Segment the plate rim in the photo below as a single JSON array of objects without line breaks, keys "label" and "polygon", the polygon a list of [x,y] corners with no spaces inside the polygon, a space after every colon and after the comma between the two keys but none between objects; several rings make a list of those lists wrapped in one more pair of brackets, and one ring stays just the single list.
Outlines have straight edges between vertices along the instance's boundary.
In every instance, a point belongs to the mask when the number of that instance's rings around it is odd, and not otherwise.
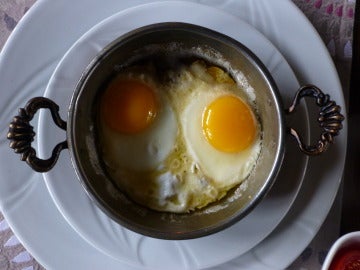
[{"label": "plate rim", "polygon": [[[109,24],[109,22],[115,21],[120,19],[125,16],[122,14],[138,14],[143,15],[144,11],[160,7],[173,8],[177,5],[185,8],[190,7],[198,7],[202,11],[201,9],[209,10],[213,10],[214,13],[221,14],[228,16],[226,13],[207,6],[196,4],[189,2],[185,3],[180,1],[167,1],[163,2],[154,2],[142,5],[139,5],[116,13],[95,26],[82,36],[68,51],[60,62],[51,79],[45,92],[45,96],[49,97],[49,92],[54,91],[52,84],[58,75],[56,70],[64,68],[62,65],[64,59],[66,63],[69,54],[74,54],[73,48],[78,49],[77,46],[81,46],[88,38],[94,35],[93,33],[99,32],[103,26]],[[52,172],[44,174],[45,181],[49,191],[56,205],[65,218],[71,225],[85,240],[90,242],[94,247],[99,248],[102,252],[105,246],[99,247],[92,237],[92,234],[84,232],[79,226],[78,223],[74,224],[74,222],[69,215],[68,210],[64,209],[56,195],[56,191],[52,185],[52,183],[57,183],[57,181],[52,181],[51,176]],[[267,39],[267,38],[257,31],[250,25],[233,16],[234,20],[242,23],[244,27],[249,27],[249,31],[256,32],[253,36],[259,36],[259,39],[263,39],[264,43],[266,42],[269,49],[269,51],[276,50],[276,55],[283,57],[281,54]],[[238,252],[236,256],[227,256],[227,259],[223,259],[219,263],[215,264],[214,263],[210,264],[200,265],[203,267],[211,267],[227,261],[231,258],[235,258],[243,254]],[[302,180],[300,181],[297,189],[290,201],[290,205],[291,205],[295,199],[300,188]],[[39,130],[40,130],[39,134],[45,134],[44,129],[46,128],[40,126],[44,123],[40,116]],[[294,76],[290,67],[284,58],[282,58],[283,65],[287,65],[290,74]],[[281,214],[281,218],[275,223],[278,224],[286,214],[290,208],[289,206],[283,214]],[[109,253],[109,249],[107,249],[107,254],[114,257],[113,253]],[[265,235],[268,235],[276,226],[271,228],[271,230]],[[46,147],[42,146],[46,143],[39,143],[39,146]],[[63,78],[64,73],[59,76]],[[299,85],[296,81],[296,87]],[[120,257],[115,257],[116,259],[120,259]],[[42,137],[40,141],[44,141]],[[197,264],[199,264],[199,260],[197,260]],[[94,42],[91,42],[94,46]],[[301,178],[303,178],[302,174]]]}]

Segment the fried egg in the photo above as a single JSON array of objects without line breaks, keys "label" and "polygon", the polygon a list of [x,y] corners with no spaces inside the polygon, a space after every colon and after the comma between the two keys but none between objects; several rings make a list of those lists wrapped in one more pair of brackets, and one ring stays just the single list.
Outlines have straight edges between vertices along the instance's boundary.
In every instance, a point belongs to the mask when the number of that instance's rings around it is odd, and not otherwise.
[{"label": "fried egg", "polygon": [[103,157],[109,173],[119,187],[135,201],[154,210],[181,213],[199,209],[225,196],[228,190],[239,184],[248,177],[255,164],[261,150],[261,127],[256,117],[254,104],[250,102],[246,91],[242,90],[229,75],[220,68],[208,65],[203,61],[196,61],[189,65],[185,65],[175,70],[169,70],[166,74],[166,80],[160,80],[152,73],[143,72],[148,68],[139,68],[123,71],[109,84],[101,101],[100,134]]},{"label": "fried egg", "polygon": [[246,100],[244,95],[240,90],[235,83],[230,82],[222,83],[218,81],[214,83],[202,81],[199,77],[194,77],[194,87],[188,104],[181,115],[181,123],[183,130],[186,143],[190,155],[194,157],[195,161],[209,180],[218,189],[228,189],[239,183],[249,175],[258,157],[261,148],[260,131],[260,127],[253,111]]},{"label": "fried egg", "polygon": [[120,169],[144,171],[149,170],[154,170],[166,157],[173,147],[175,140],[177,130],[174,113],[167,99],[155,81],[151,78],[149,74],[128,72],[127,74],[120,74],[110,82],[104,94],[101,99],[100,110],[101,147],[103,155],[103,158],[109,167],[115,170]]}]

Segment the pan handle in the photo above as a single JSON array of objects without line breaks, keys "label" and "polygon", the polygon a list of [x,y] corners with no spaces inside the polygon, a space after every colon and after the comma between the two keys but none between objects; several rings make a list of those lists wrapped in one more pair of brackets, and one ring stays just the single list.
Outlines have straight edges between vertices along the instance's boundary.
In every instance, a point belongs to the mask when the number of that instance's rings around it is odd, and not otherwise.
[{"label": "pan handle", "polygon": [[21,160],[26,162],[32,169],[38,172],[46,172],[53,168],[57,161],[61,151],[69,147],[66,140],[56,145],[49,159],[41,159],[36,156],[36,150],[30,145],[34,141],[35,133],[33,127],[30,123],[37,111],[42,108],[46,108],[50,110],[53,119],[56,125],[66,131],[66,122],[62,120],[59,114],[59,106],[51,100],[43,97],[35,97],[28,101],[25,107],[19,109],[19,114],[15,116],[9,126],[9,130],[7,137],[10,141],[10,147],[17,153],[21,155]]},{"label": "pan handle", "polygon": [[307,145],[304,143],[302,138],[294,128],[288,128],[289,133],[295,138],[301,151],[306,154],[311,156],[318,155],[324,152],[328,148],[329,144],[333,143],[334,137],[338,135],[343,126],[342,125],[342,121],[344,120],[344,116],[340,112],[342,108],[332,100],[330,100],[330,96],[328,94],[324,94],[319,88],[313,85],[307,85],[300,87],[296,94],[292,104],[286,111],[287,114],[290,114],[294,112],[296,107],[300,102],[301,98],[310,97],[314,98],[316,102],[316,105],[320,107],[318,119],[317,119],[322,132],[318,141],[318,142],[312,145]]}]

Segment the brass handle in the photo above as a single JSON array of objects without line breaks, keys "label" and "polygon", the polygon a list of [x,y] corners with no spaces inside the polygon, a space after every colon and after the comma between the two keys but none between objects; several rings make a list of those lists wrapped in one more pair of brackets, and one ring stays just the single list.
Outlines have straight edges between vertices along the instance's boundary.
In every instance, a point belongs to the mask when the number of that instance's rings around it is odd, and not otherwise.
[{"label": "brass handle", "polygon": [[24,108],[19,108],[19,114],[15,116],[9,126],[9,130],[7,137],[10,141],[10,147],[14,149],[15,153],[21,154],[21,160],[26,162],[31,168],[38,172],[46,172],[53,168],[57,161],[61,151],[68,147],[66,140],[56,145],[49,159],[41,159],[36,156],[36,150],[30,145],[34,141],[35,133],[30,123],[37,111],[42,108],[46,108],[50,110],[53,119],[56,125],[66,131],[66,122],[62,120],[59,114],[59,106],[51,100],[43,97],[37,97],[30,100],[29,101]]},{"label": "brass handle", "polygon": [[342,121],[344,120],[344,116],[340,113],[341,107],[331,100],[329,95],[325,94],[317,87],[313,85],[305,85],[298,90],[296,94],[292,104],[289,109],[285,110],[289,114],[294,112],[295,108],[299,103],[301,98],[308,97],[315,98],[317,106],[321,107],[320,108],[318,120],[319,125],[323,130],[317,143],[313,145],[306,145],[301,137],[295,129],[289,127],[289,132],[296,140],[301,151],[308,155],[318,155],[325,151],[328,147],[334,141],[334,137],[338,135],[343,126],[342,125]]}]

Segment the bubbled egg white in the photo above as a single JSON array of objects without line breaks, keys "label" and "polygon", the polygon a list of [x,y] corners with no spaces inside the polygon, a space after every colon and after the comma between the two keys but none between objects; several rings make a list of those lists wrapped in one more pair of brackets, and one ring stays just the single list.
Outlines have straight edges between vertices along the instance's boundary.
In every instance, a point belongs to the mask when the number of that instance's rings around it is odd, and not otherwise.
[{"label": "bubbled egg white", "polygon": [[[225,87],[221,84],[216,84],[197,81],[199,79],[194,77],[194,87],[188,104],[181,115],[180,120],[189,154],[193,157],[195,162],[212,184],[218,189],[230,188],[244,180],[250,173],[253,168],[261,149],[260,133],[258,132],[255,137],[254,142],[244,150],[230,153],[218,150],[212,145],[209,142],[204,135],[204,130],[202,124],[204,111],[214,100],[227,95],[234,95],[235,89],[229,85]],[[260,128],[256,121],[258,131]]]},{"label": "bubbled egg white", "polygon": [[103,157],[108,167],[114,171],[119,170],[127,170],[146,171],[156,169],[166,157],[172,149],[175,142],[177,131],[176,123],[174,113],[170,106],[164,91],[161,91],[160,86],[147,74],[142,73],[138,74],[131,72],[131,73],[119,76],[113,80],[132,79],[137,80],[146,84],[153,90],[157,101],[158,110],[154,122],[142,131],[126,134],[120,133],[106,125],[104,121],[100,121],[101,137]]},{"label": "bubbled egg white", "polygon": [[203,207],[223,197],[229,189],[242,182],[250,173],[256,162],[261,148],[260,131],[260,126],[254,117],[257,133],[251,145],[244,150],[232,153],[223,152],[211,145],[204,135],[202,124],[202,118],[204,110],[211,102],[224,95],[234,95],[246,101],[248,100],[246,92],[239,88],[228,75],[218,69],[209,69],[204,62],[198,61],[190,65],[186,65],[176,71],[170,70],[167,75],[168,81],[160,83],[153,78],[152,74],[127,72],[120,76],[130,76],[143,81],[152,88],[159,102],[159,110],[152,124],[145,131],[130,135],[120,134],[110,128],[105,124],[101,122],[101,141],[103,152],[103,157],[109,169],[109,173],[118,185],[122,189],[133,199],[139,203],[155,210],[173,212],[186,212]]}]

